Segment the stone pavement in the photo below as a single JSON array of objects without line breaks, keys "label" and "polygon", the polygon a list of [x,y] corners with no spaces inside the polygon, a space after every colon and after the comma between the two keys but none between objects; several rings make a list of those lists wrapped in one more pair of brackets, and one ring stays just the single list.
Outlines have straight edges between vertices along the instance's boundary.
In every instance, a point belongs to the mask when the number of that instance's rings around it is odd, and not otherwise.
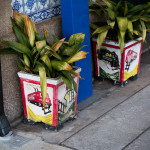
[{"label": "stone pavement", "polygon": [[45,130],[43,124],[39,123],[34,126],[26,125],[22,123],[13,128],[14,136],[10,141],[0,143],[0,150],[27,150],[25,149],[34,150],[34,149],[41,150],[67,150],[71,149],[76,150],[150,150],[150,59],[150,51],[146,51],[142,56],[140,72],[138,80],[134,81],[130,81],[126,87],[122,88],[118,86],[114,86],[111,82],[107,80],[103,82],[95,81],[93,87],[94,85],[94,95],[78,105],[78,118],[74,121],[65,123],[63,128],[57,132],[53,131]]}]

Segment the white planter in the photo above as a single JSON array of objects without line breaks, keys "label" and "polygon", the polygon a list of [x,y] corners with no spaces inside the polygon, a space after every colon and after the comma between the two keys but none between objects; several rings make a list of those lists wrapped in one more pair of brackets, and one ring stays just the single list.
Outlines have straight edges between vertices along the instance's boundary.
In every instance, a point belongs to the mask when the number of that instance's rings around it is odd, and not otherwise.
[{"label": "white planter", "polygon": [[[31,74],[20,71],[19,73],[18,71],[18,75],[20,78],[21,87],[22,93],[22,97],[24,109],[24,114],[26,119],[31,120],[35,122],[42,122],[48,125],[56,127],[58,126],[69,118],[72,117],[76,114],[77,104],[77,93],[73,90],[68,89],[66,85],[61,78],[47,78],[47,92],[46,107],[46,111],[45,115],[43,110],[41,93],[40,84],[40,77],[36,75]],[[77,83],[77,87],[79,84],[79,78],[75,76],[73,76],[75,81]],[[80,68],[76,68],[76,73],[80,74],[81,69]]]},{"label": "white planter", "polygon": [[141,55],[142,45],[142,39],[141,37],[137,39],[139,41],[132,41],[125,43],[125,44],[123,52],[122,54],[120,50],[119,44],[113,41],[107,40],[103,43],[101,48],[99,52],[96,39],[93,39],[94,58],[95,62],[95,75],[98,77],[107,78],[115,81],[122,82],[120,83],[124,82],[131,77],[132,77],[138,74],[139,72],[140,59]]}]

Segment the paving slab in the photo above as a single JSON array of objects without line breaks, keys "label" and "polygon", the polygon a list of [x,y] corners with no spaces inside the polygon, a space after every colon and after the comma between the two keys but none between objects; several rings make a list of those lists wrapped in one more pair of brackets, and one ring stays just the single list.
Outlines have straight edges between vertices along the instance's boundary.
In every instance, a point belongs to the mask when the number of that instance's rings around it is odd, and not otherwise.
[{"label": "paving slab", "polygon": [[42,138],[38,137],[34,137],[34,139],[32,138],[27,137],[18,135],[14,135],[10,140],[6,141],[0,142],[0,150],[70,150],[72,149],[61,146],[47,143],[42,140]]},{"label": "paving slab", "polygon": [[64,145],[80,150],[120,150],[131,141],[148,127],[150,126],[150,91],[150,85],[149,85],[139,92],[122,103],[104,116],[101,117],[91,124],[79,132],[62,143]]},{"label": "paving slab", "polygon": [[145,132],[138,138],[134,141],[128,146],[125,148],[123,149],[126,150],[150,150],[150,129]]}]

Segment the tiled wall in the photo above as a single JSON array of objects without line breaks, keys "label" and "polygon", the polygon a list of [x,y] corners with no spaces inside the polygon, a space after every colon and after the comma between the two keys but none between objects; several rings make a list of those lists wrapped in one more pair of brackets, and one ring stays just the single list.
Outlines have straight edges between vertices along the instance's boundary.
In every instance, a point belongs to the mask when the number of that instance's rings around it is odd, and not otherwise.
[{"label": "tiled wall", "polygon": [[11,2],[12,8],[22,13],[26,14],[36,23],[40,22],[47,19],[60,15],[61,11],[60,4],[60,0],[11,0]]}]

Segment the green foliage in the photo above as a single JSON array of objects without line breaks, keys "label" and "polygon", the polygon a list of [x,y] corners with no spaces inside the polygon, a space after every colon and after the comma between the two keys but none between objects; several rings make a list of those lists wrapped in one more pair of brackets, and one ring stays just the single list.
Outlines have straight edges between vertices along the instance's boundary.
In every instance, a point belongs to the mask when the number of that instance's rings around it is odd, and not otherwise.
[{"label": "green foliage", "polygon": [[90,23],[91,30],[92,28],[93,30],[93,35],[95,35],[99,38],[97,38],[98,48],[100,49],[101,46],[105,39],[105,38],[113,40],[118,42],[120,46],[121,51],[123,51],[125,41],[137,39],[137,37],[142,37],[144,43],[146,36],[146,32],[150,32],[150,3],[144,4],[140,4],[135,6],[132,4],[126,1],[121,0],[117,3],[114,2],[110,0],[96,0],[96,2],[90,1],[89,2],[89,9],[91,12],[95,12],[99,17],[101,21],[101,19],[102,15],[100,15],[96,12],[102,12],[106,14],[107,14],[107,21],[104,23]]},{"label": "green foliage", "polygon": [[48,32],[45,28],[44,31],[44,36],[41,35],[37,32],[36,27],[33,21],[26,15],[13,11],[14,18],[11,18],[12,26],[14,33],[15,34],[18,41],[17,42],[5,41],[1,41],[0,44],[5,46],[6,44],[7,48],[0,49],[0,54],[17,54],[20,61],[16,63],[20,69],[28,73],[37,74],[40,76],[40,83],[43,102],[43,106],[45,107],[46,96],[47,90],[47,86],[46,77],[53,77],[51,78],[61,77],[68,87],[68,88],[73,89],[77,92],[77,86],[72,76],[74,75],[81,78],[80,76],[73,71],[72,64],[68,61],[73,59],[73,62],[77,61],[86,57],[87,52],[81,51],[79,54],[79,50],[83,48],[85,46],[79,46],[83,43],[85,35],[81,33],[73,34],[67,42],[64,38],[60,40],[55,36],[53,34],[53,42],[51,43],[50,44],[47,40],[48,36]]}]

